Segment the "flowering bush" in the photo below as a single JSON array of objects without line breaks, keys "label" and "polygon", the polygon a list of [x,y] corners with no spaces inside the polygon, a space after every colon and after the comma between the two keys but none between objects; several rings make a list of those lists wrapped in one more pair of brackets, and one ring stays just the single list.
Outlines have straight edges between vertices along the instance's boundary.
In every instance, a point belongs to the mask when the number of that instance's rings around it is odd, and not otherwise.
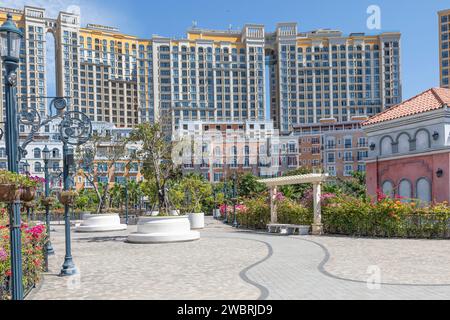
[{"label": "flowering bush", "polygon": [[[44,257],[43,247],[47,239],[46,229],[44,225],[36,225],[32,226],[24,223],[21,227],[22,235],[22,250],[23,284],[24,288],[28,289],[38,282],[44,267],[43,263]],[[5,220],[0,218],[0,300],[9,299],[10,295],[8,288],[11,275],[10,254],[10,241],[9,228]]]},{"label": "flowering bush", "polygon": [[[269,224],[271,220],[270,211],[270,206],[266,196],[260,196],[247,199],[244,200],[244,205],[237,207],[237,217],[239,225],[249,228],[261,229],[265,229],[267,224]],[[286,197],[281,193],[277,193],[275,198],[277,209],[278,222],[286,224],[308,225],[312,223],[312,212],[297,202]],[[231,205],[231,212],[233,208]]]},{"label": "flowering bush", "polygon": [[46,182],[46,180],[37,176],[22,176],[21,183],[21,187],[36,188],[40,185]]},{"label": "flowering bush", "polygon": [[428,238],[443,238],[450,237],[449,225],[450,219],[450,207],[445,203],[422,208],[416,201],[398,198],[392,199],[379,192],[377,196],[377,201],[358,198],[343,195],[333,198],[322,208],[323,212],[323,221],[326,233],[362,236],[385,237]]}]

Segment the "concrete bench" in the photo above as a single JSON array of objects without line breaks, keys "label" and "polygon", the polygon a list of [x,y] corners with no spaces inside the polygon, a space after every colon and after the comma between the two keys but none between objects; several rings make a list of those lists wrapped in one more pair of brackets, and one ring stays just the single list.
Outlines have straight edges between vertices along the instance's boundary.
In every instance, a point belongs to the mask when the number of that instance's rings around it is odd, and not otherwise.
[{"label": "concrete bench", "polygon": [[276,233],[290,235],[298,234],[299,235],[308,235],[310,226],[295,225],[287,224],[268,224],[267,226],[269,234],[270,233]]}]

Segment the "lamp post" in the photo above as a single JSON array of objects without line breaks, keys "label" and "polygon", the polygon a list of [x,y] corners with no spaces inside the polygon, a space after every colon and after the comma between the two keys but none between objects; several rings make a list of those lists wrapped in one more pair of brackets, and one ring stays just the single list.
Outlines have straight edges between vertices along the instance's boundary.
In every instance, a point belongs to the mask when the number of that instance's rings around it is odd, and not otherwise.
[{"label": "lamp post", "polygon": [[[66,203],[64,206],[65,233],[65,258],[60,274],[62,276],[70,276],[79,273],[73,261],[71,250],[70,218],[69,205]],[[69,172],[70,160],[73,159],[73,149],[71,152],[67,143],[63,142],[63,191],[69,191]]]},{"label": "lamp post", "polygon": [[235,173],[233,176],[233,199],[232,197],[233,205],[233,212],[234,216],[233,227],[237,227],[238,225],[236,213],[237,194],[237,178]]},{"label": "lamp post", "polygon": [[[49,178],[48,165],[50,157],[50,151],[46,145],[43,150],[44,167],[45,187],[45,197],[48,198],[50,194],[50,187]],[[47,256],[50,255],[54,255],[54,250],[51,243],[50,236],[50,219],[49,204],[47,201],[45,207],[47,233],[48,239],[45,248],[45,252]]]},{"label": "lamp post", "polygon": [[224,196],[225,214],[225,218],[223,222],[226,224],[228,223],[228,219],[227,206],[227,194],[228,196],[227,182],[228,181],[224,180],[224,184],[223,188]]},{"label": "lamp post", "polygon": [[[1,55],[5,69],[5,108],[6,112],[5,139],[6,152],[8,156],[8,170],[15,173],[19,173],[18,134],[17,107],[16,98],[17,70],[19,61],[21,42],[23,34],[17,27],[13,21],[11,14],[8,14],[6,22],[0,27],[1,47]],[[13,300],[23,300],[22,267],[21,240],[21,230],[20,201],[16,200],[15,202],[9,205],[11,253],[11,290]]]},{"label": "lamp post", "polygon": [[[31,167],[27,160],[26,160],[24,164],[23,163],[23,168],[25,175],[29,176],[30,174]],[[27,208],[27,218],[29,222],[30,220],[30,209],[27,205],[26,210]]]},{"label": "lamp post", "polygon": [[[68,191],[70,187],[69,174],[70,168],[75,165],[73,148],[69,148],[69,145],[76,146],[82,145],[90,139],[92,132],[92,124],[89,117],[83,113],[76,111],[67,111],[62,116],[62,120],[59,125],[59,129],[63,146],[63,187],[64,191]],[[71,250],[70,220],[69,205],[65,204],[64,208],[65,230],[65,259],[59,276],[71,276],[77,274],[78,271],[73,261]]]}]

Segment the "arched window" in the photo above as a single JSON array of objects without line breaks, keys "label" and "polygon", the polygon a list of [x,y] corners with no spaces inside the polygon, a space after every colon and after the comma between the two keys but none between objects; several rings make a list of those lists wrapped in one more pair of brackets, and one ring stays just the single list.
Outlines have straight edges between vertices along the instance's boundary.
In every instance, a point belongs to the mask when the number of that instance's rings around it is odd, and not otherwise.
[{"label": "arched window", "polygon": [[412,187],[411,182],[405,179],[401,181],[398,188],[399,189],[398,192],[400,197],[405,198],[403,201],[407,201],[412,198]]},{"label": "arched window", "polygon": [[55,148],[52,150],[52,158],[59,158],[59,149]]},{"label": "arched window", "polygon": [[410,150],[410,140],[409,136],[405,133],[402,133],[398,138],[398,153],[408,153]]},{"label": "arched window", "polygon": [[392,141],[391,137],[387,136],[387,137],[382,138],[381,143],[381,155],[387,155],[392,154]]},{"label": "arched window", "polygon": [[394,197],[394,187],[391,181],[385,181],[382,185],[382,190],[383,194],[384,194],[389,197],[392,198]]},{"label": "arched window", "polygon": [[39,148],[35,148],[34,151],[34,158],[39,159],[41,158],[41,150]]},{"label": "arched window", "polygon": [[40,173],[42,170],[42,166],[40,162],[35,162],[34,165],[34,170],[36,173]]},{"label": "arched window", "polygon": [[428,131],[421,129],[416,134],[416,150],[424,150],[430,148],[430,137]]},{"label": "arched window", "polygon": [[432,198],[431,191],[431,185],[429,181],[425,178],[420,178],[417,182],[416,191],[416,195],[417,199],[418,199],[425,204],[431,202],[431,196]]}]

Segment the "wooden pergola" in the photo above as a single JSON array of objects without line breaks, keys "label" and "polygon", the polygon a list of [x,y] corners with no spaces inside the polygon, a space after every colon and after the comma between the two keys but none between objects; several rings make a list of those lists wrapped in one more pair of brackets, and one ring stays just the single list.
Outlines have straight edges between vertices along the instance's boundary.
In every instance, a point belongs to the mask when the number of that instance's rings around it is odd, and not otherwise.
[{"label": "wooden pergola", "polygon": [[259,182],[265,184],[269,188],[270,192],[270,199],[271,221],[272,225],[277,223],[277,211],[275,199],[277,194],[277,187],[286,185],[290,185],[312,183],[313,185],[313,194],[314,216],[314,222],[312,226],[312,235],[323,235],[323,226],[321,222],[321,186],[324,181],[328,179],[329,175],[327,174],[307,174],[305,175],[289,176],[267,179],[259,180]]}]

